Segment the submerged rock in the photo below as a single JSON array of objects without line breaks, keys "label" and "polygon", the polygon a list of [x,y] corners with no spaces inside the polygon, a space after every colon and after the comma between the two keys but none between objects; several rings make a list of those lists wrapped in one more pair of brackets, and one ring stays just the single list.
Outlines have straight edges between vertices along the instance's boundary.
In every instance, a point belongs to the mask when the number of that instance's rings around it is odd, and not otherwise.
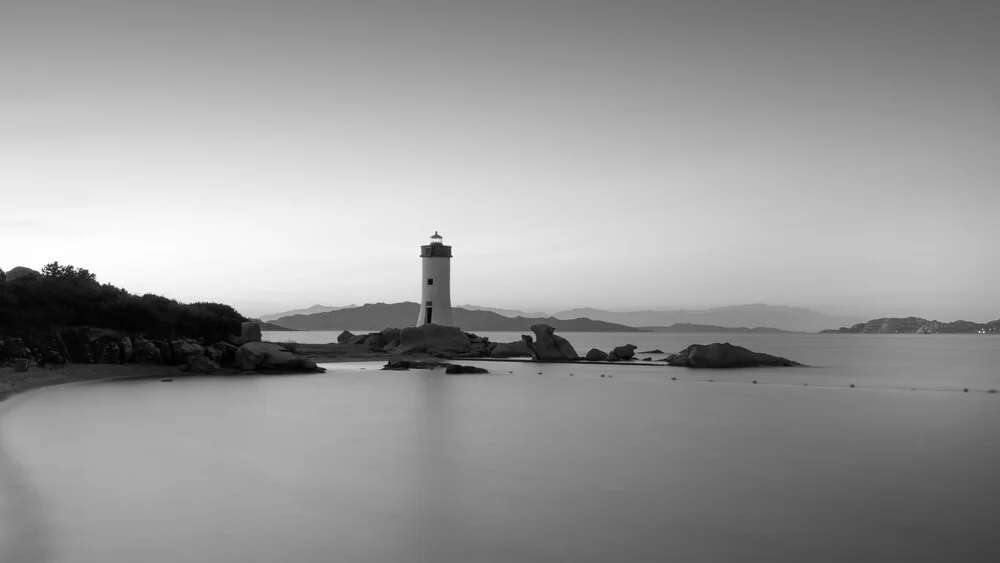
[{"label": "submerged rock", "polygon": [[441,364],[434,362],[426,362],[411,360],[391,360],[383,366],[382,370],[397,371],[403,371],[413,369],[433,369],[440,366]]},{"label": "submerged rock", "polygon": [[668,358],[668,365],[682,367],[714,369],[767,366],[789,367],[803,365],[788,359],[767,354],[754,352],[742,347],[726,343],[714,343],[709,345],[702,345],[694,344],[679,353]]},{"label": "submerged rock", "polygon": [[486,369],[474,366],[468,366],[453,364],[448,364],[445,370],[445,374],[485,374],[490,373]]}]

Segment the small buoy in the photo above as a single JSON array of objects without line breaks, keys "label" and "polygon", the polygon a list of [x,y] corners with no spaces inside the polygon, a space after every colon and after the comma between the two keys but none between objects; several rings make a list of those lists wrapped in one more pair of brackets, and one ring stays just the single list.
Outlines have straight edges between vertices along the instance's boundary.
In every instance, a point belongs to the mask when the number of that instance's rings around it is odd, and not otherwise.
[{"label": "small buoy", "polygon": [[808,386],[808,383],[804,383],[803,386]]},{"label": "small buoy", "polygon": [[673,381],[676,381],[676,377],[671,377],[672,382]]},{"label": "small buoy", "polygon": [[572,373],[568,374],[571,376],[574,376],[574,374]]},{"label": "small buoy", "polygon": [[855,386],[854,384],[850,384],[850,388],[854,388]]},{"label": "small buoy", "polygon": [[964,391],[966,393],[970,392],[969,391],[968,388],[965,388]]},{"label": "small buoy", "polygon": [[542,372],[538,372],[539,375],[542,375]]},{"label": "small buoy", "polygon": [[757,380],[753,380],[752,384],[753,382],[753,384],[757,384]]},{"label": "small buoy", "polygon": [[512,374],[514,372],[510,371],[509,370],[509,374]]},{"label": "small buoy", "polygon": [[605,376],[605,374],[601,374],[600,377],[604,378]]}]

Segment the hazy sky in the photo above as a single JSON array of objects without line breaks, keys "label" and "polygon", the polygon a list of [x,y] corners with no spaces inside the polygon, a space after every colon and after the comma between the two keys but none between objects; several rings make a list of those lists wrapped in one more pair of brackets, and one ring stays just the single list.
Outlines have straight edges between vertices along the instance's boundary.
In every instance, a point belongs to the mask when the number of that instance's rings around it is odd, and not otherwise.
[{"label": "hazy sky", "polygon": [[437,229],[454,248],[452,302],[549,310],[584,305],[614,309],[692,307],[758,302],[810,306],[826,310],[984,320],[1000,317],[1000,9],[991,1],[547,1],[543,0],[350,2],[164,0],[115,2],[3,0],[0,14],[0,268],[58,261],[88,268],[102,280],[137,292],[233,303],[249,314],[300,306],[420,299],[419,247]]}]

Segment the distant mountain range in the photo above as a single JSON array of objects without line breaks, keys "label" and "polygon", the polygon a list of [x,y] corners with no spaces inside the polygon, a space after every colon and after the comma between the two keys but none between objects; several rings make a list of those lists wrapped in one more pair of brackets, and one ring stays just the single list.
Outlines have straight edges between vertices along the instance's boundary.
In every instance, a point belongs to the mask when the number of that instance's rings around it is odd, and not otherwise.
[{"label": "distant mountain range", "polygon": [[654,332],[677,333],[791,333],[795,331],[788,331],[767,327],[756,327],[752,328],[742,327],[728,327],[709,325],[705,325],[686,323],[676,323],[672,325],[664,327],[662,326],[638,327],[645,331]]},{"label": "distant mountain range", "polygon": [[282,312],[269,314],[260,316],[260,320],[265,321],[273,321],[283,317],[297,315],[306,315],[326,312],[356,307],[356,305],[350,305],[342,307],[320,305],[318,304],[304,309],[298,309]]},{"label": "distant mountain range", "polygon": [[925,334],[968,334],[977,333],[1000,334],[1000,319],[986,323],[978,323],[961,320],[950,322],[942,322],[915,317],[907,317],[905,318],[880,318],[837,329],[822,330],[821,333],[843,333],[902,334],[908,333]]},{"label": "distant mountain range", "polygon": [[848,326],[864,320],[860,318],[829,315],[813,310],[798,307],[751,304],[696,310],[682,310],[614,312],[590,308],[580,308],[557,312],[552,316],[561,319],[582,317],[636,327],[668,327],[677,323],[723,327],[771,327],[778,330],[798,332],[816,332],[832,326]]},{"label": "distant mountain range", "polygon": [[489,311],[508,317],[532,317],[541,318],[551,316],[547,313],[543,312],[528,312],[512,309],[494,308],[467,304],[465,305],[460,305],[457,307],[471,311]]},{"label": "distant mountain range", "polygon": [[[281,317],[272,321],[277,325],[299,330],[380,330],[387,327],[405,327],[414,325],[419,311],[419,304],[412,302],[390,304],[380,303],[310,314],[298,314]],[[532,317],[507,317],[491,311],[453,308],[453,321],[465,331],[528,331],[531,325],[543,323],[562,331],[587,332],[640,332],[638,328],[602,321],[583,318],[567,319]]]}]

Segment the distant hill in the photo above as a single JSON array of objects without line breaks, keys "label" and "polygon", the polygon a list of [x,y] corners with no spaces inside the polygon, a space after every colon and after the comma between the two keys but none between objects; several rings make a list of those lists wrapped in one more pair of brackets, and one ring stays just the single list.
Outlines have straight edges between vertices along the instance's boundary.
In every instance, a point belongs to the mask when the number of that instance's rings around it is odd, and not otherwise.
[{"label": "distant hill", "polygon": [[822,333],[859,333],[882,334],[908,333],[925,334],[970,334],[977,333],[1000,334],[1000,319],[986,323],[978,323],[961,320],[950,322],[942,322],[915,317],[907,317],[905,318],[881,318],[836,329],[821,330]]},{"label": "distant hill", "polygon": [[489,311],[508,317],[529,317],[540,318],[549,317],[548,313],[540,312],[527,312],[519,310],[496,308],[464,304],[457,307],[460,308],[471,311]]},{"label": "distant hill", "polygon": [[294,315],[304,315],[327,312],[337,310],[354,307],[357,305],[351,305],[343,307],[329,306],[321,305],[317,304],[305,309],[298,309],[260,316],[260,320],[265,321],[273,321],[279,318]]},{"label": "distant hill", "polygon": [[270,322],[261,320],[260,323],[262,331],[295,331],[296,329],[289,328]]},{"label": "distant hill", "polygon": [[680,323],[728,327],[772,327],[778,330],[804,332],[816,332],[831,326],[848,326],[861,321],[861,318],[828,315],[817,311],[798,307],[752,304],[696,310],[680,310],[615,312],[589,308],[575,309],[557,312],[553,316],[560,319],[581,317],[638,327],[648,327],[652,326],[665,327]]},{"label": "distant hill", "polygon": [[[387,327],[405,327],[414,325],[419,311],[419,304],[412,302],[390,304],[380,303],[307,315],[301,314],[279,318],[274,322],[285,327],[301,330],[380,330]],[[508,317],[489,311],[473,311],[460,308],[453,308],[453,317],[456,324],[466,331],[528,331],[531,325],[543,323],[562,331],[587,332],[640,332],[638,328],[584,318],[566,319],[527,317]]]},{"label": "distant hill", "polygon": [[672,325],[664,327],[662,326],[638,327],[645,331],[654,332],[698,333],[791,333],[794,331],[788,331],[767,327],[756,327],[752,328],[742,327],[730,327],[684,323],[676,323]]}]

